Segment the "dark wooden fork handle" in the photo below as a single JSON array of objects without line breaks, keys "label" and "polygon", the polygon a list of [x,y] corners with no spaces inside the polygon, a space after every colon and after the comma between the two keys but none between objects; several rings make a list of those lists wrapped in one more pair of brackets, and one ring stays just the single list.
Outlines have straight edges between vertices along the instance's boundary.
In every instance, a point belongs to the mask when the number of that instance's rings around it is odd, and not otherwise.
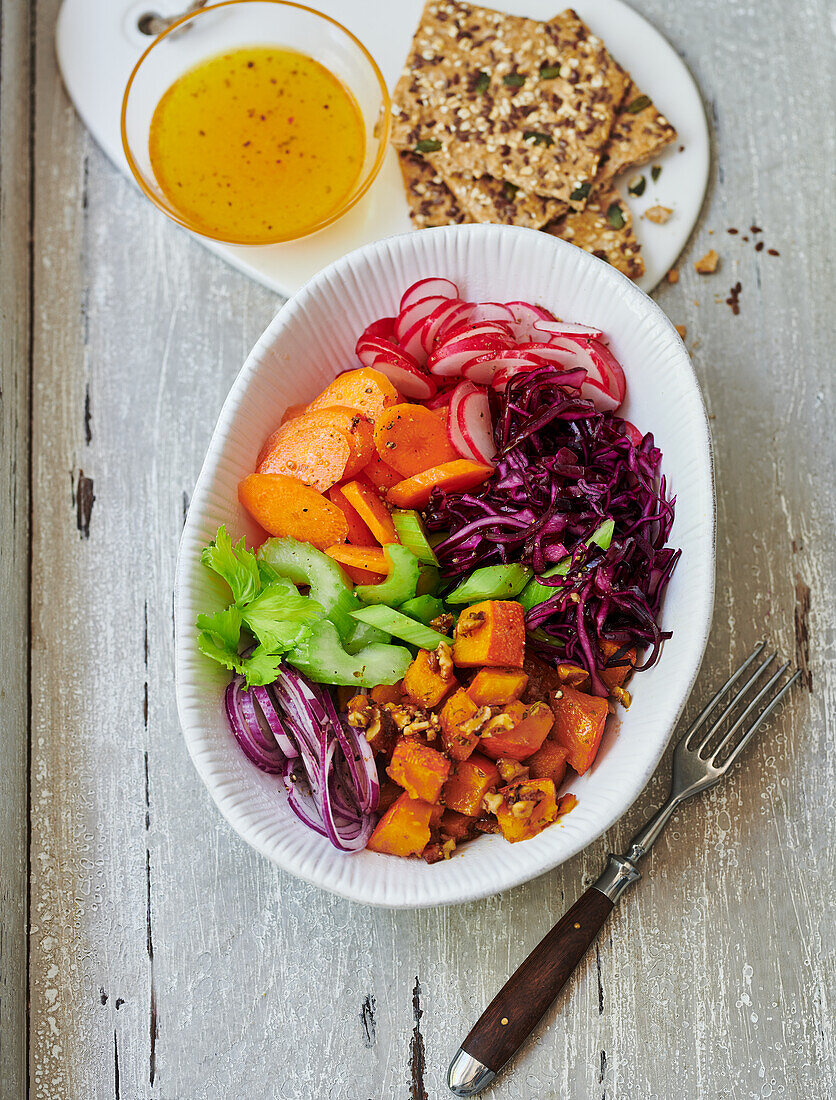
[{"label": "dark wooden fork handle", "polygon": [[509,1058],[513,1056],[533,1030],[554,1000],[594,940],[613,907],[613,901],[594,887],[590,887],[533,950],[490,1003],[462,1044],[462,1049],[494,1072],[498,1072]]}]

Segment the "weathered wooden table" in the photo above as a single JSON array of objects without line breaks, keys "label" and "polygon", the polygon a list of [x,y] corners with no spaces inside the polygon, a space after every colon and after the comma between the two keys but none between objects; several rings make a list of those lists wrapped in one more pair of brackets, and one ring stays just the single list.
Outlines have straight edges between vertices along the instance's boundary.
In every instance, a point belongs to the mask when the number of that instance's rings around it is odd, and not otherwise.
[{"label": "weathered wooden table", "polygon": [[[559,870],[508,894],[456,909],[393,913],[354,906],[290,878],[256,855],[225,825],[196,776],[179,733],[173,688],[171,591],[177,541],[192,487],[225,393],[250,347],[280,304],[171,226],[106,160],[78,121],[60,85],[52,50],[56,0],[0,4],[2,288],[0,636],[0,1094],[11,1098],[213,1100],[247,1096],[299,1100],[435,1100],[447,1095],[443,1077],[452,1051],[499,984],[663,794],[665,768],[613,832]],[[646,2],[639,4],[681,50],[703,88],[713,126],[715,168],[706,210],[680,265],[681,280],[656,295],[675,323],[684,323],[714,428],[720,521],[715,625],[701,682],[711,685],[763,634],[804,665],[812,692],[798,692],[726,786],[683,810],[560,1004],[492,1095],[508,1100],[797,1097],[818,1100],[834,1095],[833,773],[836,461],[833,428],[834,113],[832,31],[825,0]],[[698,277],[692,263],[712,246],[722,255],[719,274]],[[739,281],[739,316],[724,301]]]}]

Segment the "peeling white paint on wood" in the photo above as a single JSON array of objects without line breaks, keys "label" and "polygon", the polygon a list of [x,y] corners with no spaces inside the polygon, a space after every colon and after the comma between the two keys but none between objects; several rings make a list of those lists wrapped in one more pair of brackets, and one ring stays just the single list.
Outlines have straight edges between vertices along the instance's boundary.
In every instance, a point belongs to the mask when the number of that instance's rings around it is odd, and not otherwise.
[{"label": "peeling white paint on wood", "polygon": [[[29,332],[27,150],[29,41],[25,7],[4,2],[2,13],[2,494],[3,661],[0,1060],[3,1096],[22,1096],[26,1037],[32,1100],[205,1100],[248,1095],[279,1100],[440,1100],[451,1052],[502,981],[664,795],[664,769],[615,830],[555,873],[496,898],[454,909],[405,913],[365,910],[291,879],[251,852],[218,816],[191,766],[178,730],[173,688],[171,590],[181,520],[222,400],[242,361],[279,304],[165,221],[105,160],[72,112],[58,80],[51,44],[57,0],[38,2],[35,18],[33,292]],[[833,767],[836,467],[832,435],[834,330],[830,268],[836,245],[828,187],[834,165],[831,40],[824,0],[733,4],[709,0],[674,6],[650,0],[641,7],[679,47],[700,82],[714,121],[715,176],[703,217],[680,267],[681,280],[657,294],[674,323],[684,324],[713,419],[719,500],[717,611],[702,683],[708,688],[762,635],[795,654],[797,595],[809,586],[808,632],[814,694],[797,693],[727,784],[678,814],[599,942],[515,1065],[490,1094],[500,1100],[799,1097],[826,1100],[836,1074],[832,1030],[834,825]],[[25,940],[26,671],[19,644],[26,635],[28,342],[32,339],[32,518],[29,1031],[25,1014],[27,947]],[[699,277],[692,263],[712,246],[722,257],[718,275]],[[738,279],[742,284],[739,317],[723,302]],[[766,249],[756,254],[750,225],[762,226]]]}]

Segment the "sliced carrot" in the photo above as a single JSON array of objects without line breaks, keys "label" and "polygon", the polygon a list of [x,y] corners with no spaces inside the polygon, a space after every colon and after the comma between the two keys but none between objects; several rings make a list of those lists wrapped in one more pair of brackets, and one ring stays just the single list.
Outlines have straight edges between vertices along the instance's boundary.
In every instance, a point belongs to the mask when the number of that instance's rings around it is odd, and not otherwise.
[{"label": "sliced carrot", "polygon": [[388,502],[399,508],[420,508],[426,505],[434,488],[450,491],[458,491],[471,488],[485,481],[494,471],[492,467],[479,464],[462,458],[425,471],[402,481],[388,490],[387,495]]},{"label": "sliced carrot", "polygon": [[307,412],[308,408],[307,404],[295,404],[287,407],[282,417],[281,423],[282,425],[292,420],[297,418]]},{"label": "sliced carrot", "polygon": [[374,422],[386,406],[396,404],[400,399],[396,389],[388,379],[380,372],[370,368],[362,368],[346,372],[340,375],[309,404],[309,411],[337,405],[348,407],[362,413]]},{"label": "sliced carrot", "polygon": [[258,457],[256,472],[281,474],[298,478],[322,492],[343,478],[353,476],[365,466],[374,451],[372,424],[368,419],[348,407],[334,406],[306,413],[280,426],[265,442]]},{"label": "sliced carrot", "polygon": [[345,567],[354,580],[355,574],[359,574],[361,583],[377,583],[370,578],[379,577],[384,580],[388,572],[388,564],[383,551],[369,547],[352,546],[347,544],[338,544],[326,548],[324,552]]},{"label": "sliced carrot", "polygon": [[348,523],[348,542],[356,546],[367,547],[373,547],[377,545],[375,538],[367,525],[353,506],[348,501],[341,487],[336,485],[329,489],[327,494],[332,503],[336,505],[343,513]]},{"label": "sliced carrot", "polygon": [[392,406],[384,410],[376,421],[374,435],[375,446],[380,457],[404,477],[410,477],[460,457],[449,442],[445,425],[434,412],[421,405],[404,403]]},{"label": "sliced carrot", "polygon": [[401,481],[401,475],[378,456],[376,449],[369,461],[363,469],[363,473],[373,485],[384,491]]},{"label": "sliced carrot", "polygon": [[344,494],[348,501],[355,509],[366,524],[380,545],[399,542],[389,510],[370,484],[355,480],[341,486]]},{"label": "sliced carrot", "polygon": [[309,542],[319,549],[345,541],[348,527],[345,517],[339,509],[313,488],[294,478],[276,474],[255,473],[242,480],[238,487],[238,496],[241,503],[268,534],[279,537],[290,537]]}]

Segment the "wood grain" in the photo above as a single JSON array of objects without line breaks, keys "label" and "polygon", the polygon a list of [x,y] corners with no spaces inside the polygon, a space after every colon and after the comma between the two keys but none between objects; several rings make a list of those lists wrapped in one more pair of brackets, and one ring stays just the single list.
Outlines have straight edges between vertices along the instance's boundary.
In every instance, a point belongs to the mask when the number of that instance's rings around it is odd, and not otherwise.
[{"label": "wood grain", "polygon": [[[440,1100],[449,1058],[500,984],[664,796],[664,767],[616,829],[556,872],[498,897],[449,910],[408,913],[365,910],[291,879],[251,852],[218,816],[188,759],[178,728],[173,688],[171,586],[182,517],[223,398],[247,352],[280,304],[167,223],[101,155],[72,111],[56,73],[52,40],[57,0],[15,6],[4,2],[2,27],[3,507],[1,564],[4,606],[2,725],[2,954],[0,1064],[3,1097],[24,1095],[21,1060],[26,1047],[23,861],[27,727],[31,730],[29,1096],[41,1100],[204,1100],[247,1095],[285,1100]],[[836,245],[828,187],[836,161],[831,32],[825,0],[743,5],[707,0],[677,5],[647,0],[640,7],[674,43],[698,78],[712,119],[714,178],[704,213],[680,265],[681,280],[656,294],[673,321],[684,326],[713,421],[719,502],[717,611],[701,683],[713,685],[762,634],[791,654],[802,636],[814,692],[798,692],[725,785],[681,811],[653,851],[639,886],[629,894],[521,1055],[490,1093],[496,1100],[829,1097],[836,1074],[832,1026],[834,833],[833,783],[836,460],[832,438],[834,322],[831,267]],[[33,207],[26,186],[29,11],[34,11]],[[32,341],[32,527],[26,534],[28,350]],[[32,560],[31,726],[27,721],[25,646],[27,569]],[[697,276],[692,263],[714,246],[722,258],[716,276]],[[739,315],[724,302],[739,280]]]},{"label": "wood grain", "polygon": [[0,958],[0,1092],[16,1095],[25,1086],[27,945],[26,940],[28,790],[29,487],[30,333],[30,128],[31,116],[30,29],[27,5],[0,4],[0,293],[0,604],[2,608],[0,642]]}]

